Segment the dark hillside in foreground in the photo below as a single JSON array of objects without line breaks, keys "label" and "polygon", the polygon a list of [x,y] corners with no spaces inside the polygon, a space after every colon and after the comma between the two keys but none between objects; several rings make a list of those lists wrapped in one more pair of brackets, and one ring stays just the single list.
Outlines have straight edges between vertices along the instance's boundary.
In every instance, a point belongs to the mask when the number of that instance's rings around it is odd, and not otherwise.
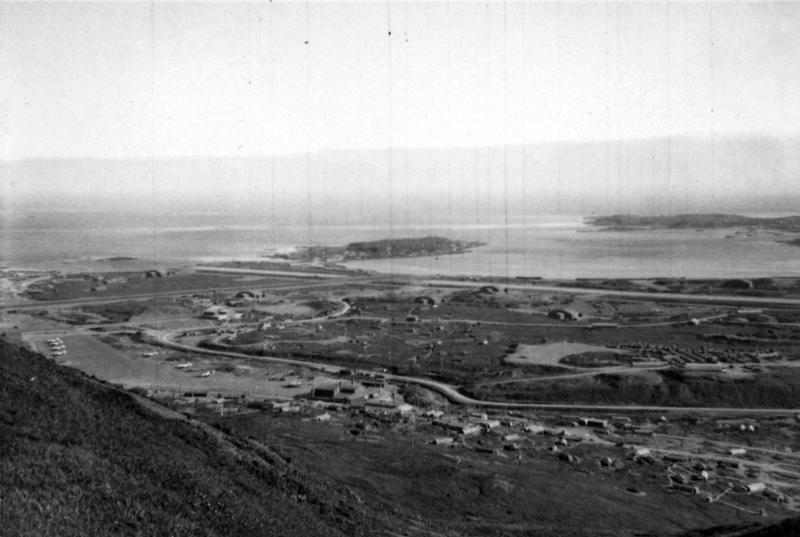
[{"label": "dark hillside in foreground", "polygon": [[99,382],[0,340],[0,499],[0,534],[14,536],[168,535],[173,536],[289,536],[374,534],[380,531],[347,490],[303,474],[266,448],[258,449],[244,440],[231,439],[215,430],[157,414],[159,407],[149,410],[131,394]]},{"label": "dark hillside in foreground", "polygon": [[800,535],[800,517],[795,517],[775,523],[766,525],[757,525],[718,527],[692,531],[682,534],[676,537],[796,537]]}]

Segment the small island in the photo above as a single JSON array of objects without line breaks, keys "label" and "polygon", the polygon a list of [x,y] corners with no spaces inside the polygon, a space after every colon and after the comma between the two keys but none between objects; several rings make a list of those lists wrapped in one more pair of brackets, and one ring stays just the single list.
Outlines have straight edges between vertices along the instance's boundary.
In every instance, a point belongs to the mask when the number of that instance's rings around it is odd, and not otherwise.
[{"label": "small island", "polygon": [[374,259],[448,255],[464,253],[475,247],[483,246],[484,243],[477,241],[460,241],[434,236],[418,238],[381,239],[373,241],[355,242],[342,246],[309,246],[300,248],[294,252],[281,254],[277,256],[289,260],[307,262],[314,261],[335,262]]}]

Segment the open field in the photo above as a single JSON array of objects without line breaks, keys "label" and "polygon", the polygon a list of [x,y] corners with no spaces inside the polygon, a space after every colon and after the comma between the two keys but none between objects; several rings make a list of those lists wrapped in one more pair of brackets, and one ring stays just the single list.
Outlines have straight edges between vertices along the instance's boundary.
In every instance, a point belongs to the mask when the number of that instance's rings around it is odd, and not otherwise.
[{"label": "open field", "polygon": [[[163,294],[158,298],[120,293],[68,302],[38,302],[36,307],[1,313],[12,334],[50,357],[46,339],[61,337],[67,354],[52,358],[100,379],[132,389],[182,413],[202,419],[235,438],[275,448],[287,460],[372,502],[371,506],[405,522],[411,534],[508,535],[662,535],[731,522],[744,525],[789,516],[800,504],[797,420],[800,379],[800,308],[779,302],[762,307],[690,296],[687,301],[573,289],[509,288],[488,285],[432,286],[414,278],[341,276],[323,281],[261,280],[259,274],[235,274],[242,286]],[[741,492],[751,483],[764,483],[767,493]],[[203,316],[221,308],[225,318]]]},{"label": "open field", "polygon": [[[651,297],[643,301],[561,292],[549,295],[526,289],[503,292],[498,287],[426,288],[413,279],[404,285],[395,281],[389,288],[368,287],[361,277],[352,285],[348,279],[319,291],[297,289],[278,280],[255,295],[237,298],[228,293],[209,292],[148,301],[87,304],[75,309],[64,307],[44,316],[76,324],[119,321],[146,328],[216,326],[198,319],[209,304],[224,299],[242,320],[217,326],[215,335],[194,340],[208,348],[217,348],[259,356],[273,356],[358,369],[382,369],[404,376],[422,375],[466,388],[472,394],[504,400],[542,400],[559,392],[569,402],[625,402],[625,395],[610,399],[605,392],[621,385],[635,402],[642,402],[637,386],[661,386],[651,398],[662,404],[715,406],[716,391],[704,378],[733,383],[737,393],[755,393],[766,386],[779,386],[765,397],[741,396],[761,406],[784,405],[792,398],[791,386],[770,381],[774,371],[800,364],[800,331],[795,324],[778,322],[777,318],[793,320],[792,308],[746,309],[725,305],[663,303]],[[549,312],[554,311],[582,311],[579,322],[554,318]],[[172,378],[154,369],[144,375],[148,382],[160,375]],[[682,391],[663,387],[675,384],[695,387]],[[650,373],[640,369],[674,369]]]},{"label": "open field", "polygon": [[[66,355],[54,358],[57,363],[78,369],[87,374],[127,388],[140,388],[152,392],[181,394],[185,392],[217,394],[227,397],[238,397],[245,395],[252,398],[273,399],[288,399],[308,393],[316,386],[332,382],[331,377],[308,371],[301,371],[244,360],[219,360],[212,357],[184,352],[173,352],[140,343],[123,334],[98,336],[86,334],[61,337],[67,351]],[[45,344],[37,343],[37,347],[43,352],[47,352]]]},{"label": "open field", "polygon": [[524,344],[518,345],[515,351],[504,358],[507,363],[522,365],[558,365],[562,364],[562,359],[569,356],[590,353],[604,353],[615,354],[615,351],[606,347],[561,341],[553,343],[534,345]]}]

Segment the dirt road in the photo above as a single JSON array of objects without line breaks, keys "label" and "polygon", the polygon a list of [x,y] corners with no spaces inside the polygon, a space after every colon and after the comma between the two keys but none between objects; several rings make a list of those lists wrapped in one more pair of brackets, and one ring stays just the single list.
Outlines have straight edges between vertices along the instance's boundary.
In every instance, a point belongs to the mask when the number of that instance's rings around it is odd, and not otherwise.
[{"label": "dirt road", "polygon": [[[488,408],[494,408],[544,410],[572,410],[614,412],[695,413],[722,414],[783,415],[796,415],[800,409],[764,408],[695,407],[676,407],[641,405],[600,405],[549,403],[516,403],[510,402],[477,400],[461,394],[456,387],[445,383],[423,378],[389,374],[384,374],[385,380],[401,383],[415,384],[430,389],[443,395],[452,402],[467,405]],[[337,373],[343,368],[322,363],[284,358],[251,355],[227,351],[217,351],[180,343],[173,340],[177,335],[177,331],[163,332],[154,332],[149,332],[153,342],[164,347],[204,354],[241,358],[306,367],[331,373]],[[362,373],[370,373],[366,371],[356,371]]]}]

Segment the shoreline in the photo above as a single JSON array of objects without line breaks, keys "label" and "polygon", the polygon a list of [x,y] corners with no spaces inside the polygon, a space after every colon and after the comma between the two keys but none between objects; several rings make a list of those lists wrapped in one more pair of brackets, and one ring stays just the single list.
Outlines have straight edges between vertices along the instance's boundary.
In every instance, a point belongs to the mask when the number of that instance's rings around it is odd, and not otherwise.
[{"label": "shoreline", "polygon": [[710,229],[699,232],[693,229],[639,229],[616,233],[575,222],[569,226],[515,232],[505,246],[501,235],[476,233],[473,241],[465,240],[463,230],[453,229],[453,235],[471,247],[435,254],[419,251],[400,256],[380,256],[331,260],[327,263],[317,260],[291,259],[292,255],[279,255],[298,251],[302,247],[264,244],[261,248],[245,244],[215,249],[232,251],[207,254],[209,248],[197,255],[186,251],[172,250],[163,257],[152,251],[142,255],[138,250],[57,258],[56,252],[50,260],[40,253],[37,260],[11,259],[0,260],[0,270],[20,272],[121,272],[153,269],[188,268],[202,264],[239,263],[287,263],[301,267],[365,270],[383,273],[402,273],[414,276],[432,276],[498,278],[537,277],[570,280],[585,278],[624,279],[681,278],[717,278],[800,277],[800,266],[794,248],[800,246],[800,238],[791,242],[789,234],[777,236],[771,231],[753,236],[747,233],[731,235],[732,229]]}]

